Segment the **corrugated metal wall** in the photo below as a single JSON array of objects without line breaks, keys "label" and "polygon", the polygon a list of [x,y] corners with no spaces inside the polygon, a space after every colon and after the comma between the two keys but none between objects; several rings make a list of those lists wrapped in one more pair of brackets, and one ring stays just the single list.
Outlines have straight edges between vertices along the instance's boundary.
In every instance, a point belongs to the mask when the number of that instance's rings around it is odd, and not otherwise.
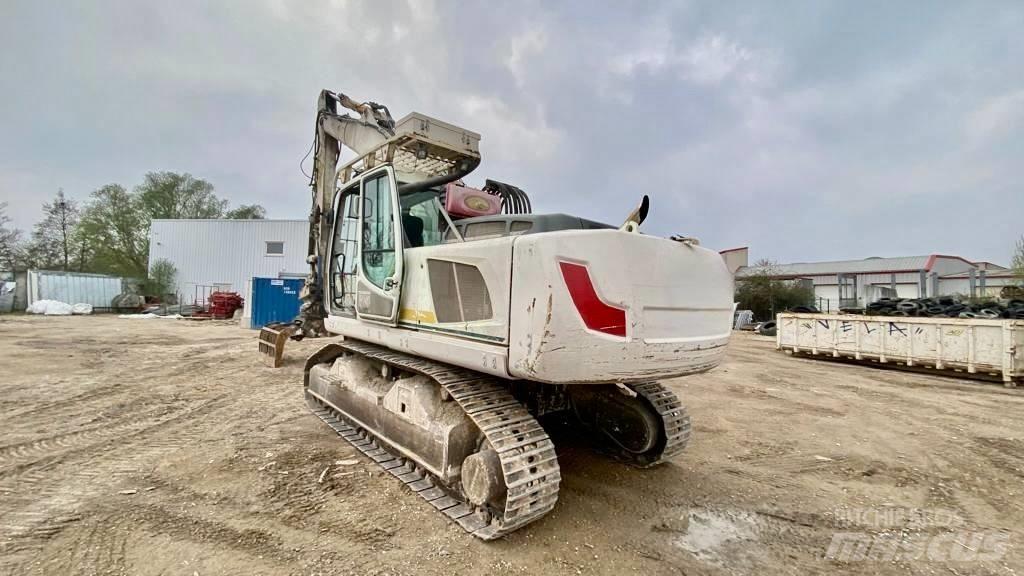
[{"label": "corrugated metal wall", "polygon": [[[219,285],[244,295],[248,282],[255,276],[266,277],[278,277],[282,275],[304,275],[309,268],[305,261],[308,243],[308,220],[161,220],[152,220],[150,236],[150,265],[161,259],[169,260],[177,269],[177,291],[185,303],[192,303],[199,286]],[[267,255],[267,242],[284,242],[283,255]]]},{"label": "corrugated metal wall", "polygon": [[95,274],[54,271],[43,271],[29,270],[28,275],[28,305],[40,300],[55,300],[70,304],[85,303],[101,308],[111,307],[113,298],[122,292],[122,278]]}]

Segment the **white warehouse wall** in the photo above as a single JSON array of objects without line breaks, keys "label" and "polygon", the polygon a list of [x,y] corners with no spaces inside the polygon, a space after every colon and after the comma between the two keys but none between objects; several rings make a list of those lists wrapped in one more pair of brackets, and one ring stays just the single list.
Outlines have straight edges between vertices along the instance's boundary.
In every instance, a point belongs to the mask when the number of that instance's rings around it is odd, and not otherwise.
[{"label": "white warehouse wall", "polygon": [[[177,290],[183,303],[192,303],[198,286],[220,285],[245,296],[248,281],[254,276],[271,277],[305,275],[308,270],[306,262],[309,224],[307,220],[174,220],[156,219],[151,222],[149,265],[165,258],[177,268]],[[268,241],[284,243],[284,253],[280,255],[266,255],[266,245]]]}]

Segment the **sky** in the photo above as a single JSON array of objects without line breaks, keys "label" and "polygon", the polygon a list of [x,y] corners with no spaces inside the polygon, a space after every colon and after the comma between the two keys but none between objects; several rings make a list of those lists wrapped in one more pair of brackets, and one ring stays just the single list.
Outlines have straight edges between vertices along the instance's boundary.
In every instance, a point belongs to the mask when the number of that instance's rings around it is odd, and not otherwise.
[{"label": "sky", "polygon": [[306,218],[310,196],[300,163],[312,140],[317,94],[325,88],[386,104],[397,119],[413,110],[480,132],[483,163],[466,181],[479,187],[487,177],[514,184],[530,193],[535,212],[563,212],[618,224],[646,193],[653,209],[643,229],[651,234],[695,236],[714,250],[750,246],[751,258],[784,262],[944,253],[1007,264],[1024,222],[1024,2],[841,2],[569,2],[299,1],[53,2],[5,0],[0,10],[0,196],[16,226],[28,230],[59,187],[80,202],[106,183],[135,187],[149,171],[176,170],[209,180],[230,203],[260,203],[272,218]]}]

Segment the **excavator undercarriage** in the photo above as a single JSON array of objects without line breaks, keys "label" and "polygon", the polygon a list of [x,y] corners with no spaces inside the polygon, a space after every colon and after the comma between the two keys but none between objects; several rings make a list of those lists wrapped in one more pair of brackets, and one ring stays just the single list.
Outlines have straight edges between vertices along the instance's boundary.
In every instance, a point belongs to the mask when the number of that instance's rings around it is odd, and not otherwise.
[{"label": "excavator undercarriage", "polygon": [[[546,514],[555,506],[561,477],[554,445],[526,402],[513,395],[517,387],[473,371],[415,357],[363,342],[347,340],[326,346],[307,360],[305,372],[305,397],[312,411],[346,440],[471,534],[486,540],[498,538]],[[571,388],[563,411],[596,434],[598,448],[639,467],[648,467],[682,452],[690,436],[690,418],[674,394],[655,382],[627,386],[592,386]]]}]

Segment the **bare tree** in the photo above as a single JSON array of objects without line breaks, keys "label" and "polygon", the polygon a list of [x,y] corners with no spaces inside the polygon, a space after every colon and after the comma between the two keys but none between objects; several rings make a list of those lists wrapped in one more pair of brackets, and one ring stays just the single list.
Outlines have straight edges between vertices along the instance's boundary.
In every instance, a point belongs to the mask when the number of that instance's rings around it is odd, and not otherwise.
[{"label": "bare tree", "polygon": [[6,213],[7,203],[4,202],[0,204],[0,270],[5,271],[11,271],[19,267],[23,262],[24,255],[21,237],[22,231],[11,227],[9,218]]},{"label": "bare tree", "polygon": [[76,244],[73,237],[79,221],[79,210],[76,202],[66,197],[61,188],[52,202],[43,204],[44,218],[34,226],[29,251],[34,265],[45,268],[59,268],[63,270],[69,270],[71,262],[75,260],[75,252]]}]

